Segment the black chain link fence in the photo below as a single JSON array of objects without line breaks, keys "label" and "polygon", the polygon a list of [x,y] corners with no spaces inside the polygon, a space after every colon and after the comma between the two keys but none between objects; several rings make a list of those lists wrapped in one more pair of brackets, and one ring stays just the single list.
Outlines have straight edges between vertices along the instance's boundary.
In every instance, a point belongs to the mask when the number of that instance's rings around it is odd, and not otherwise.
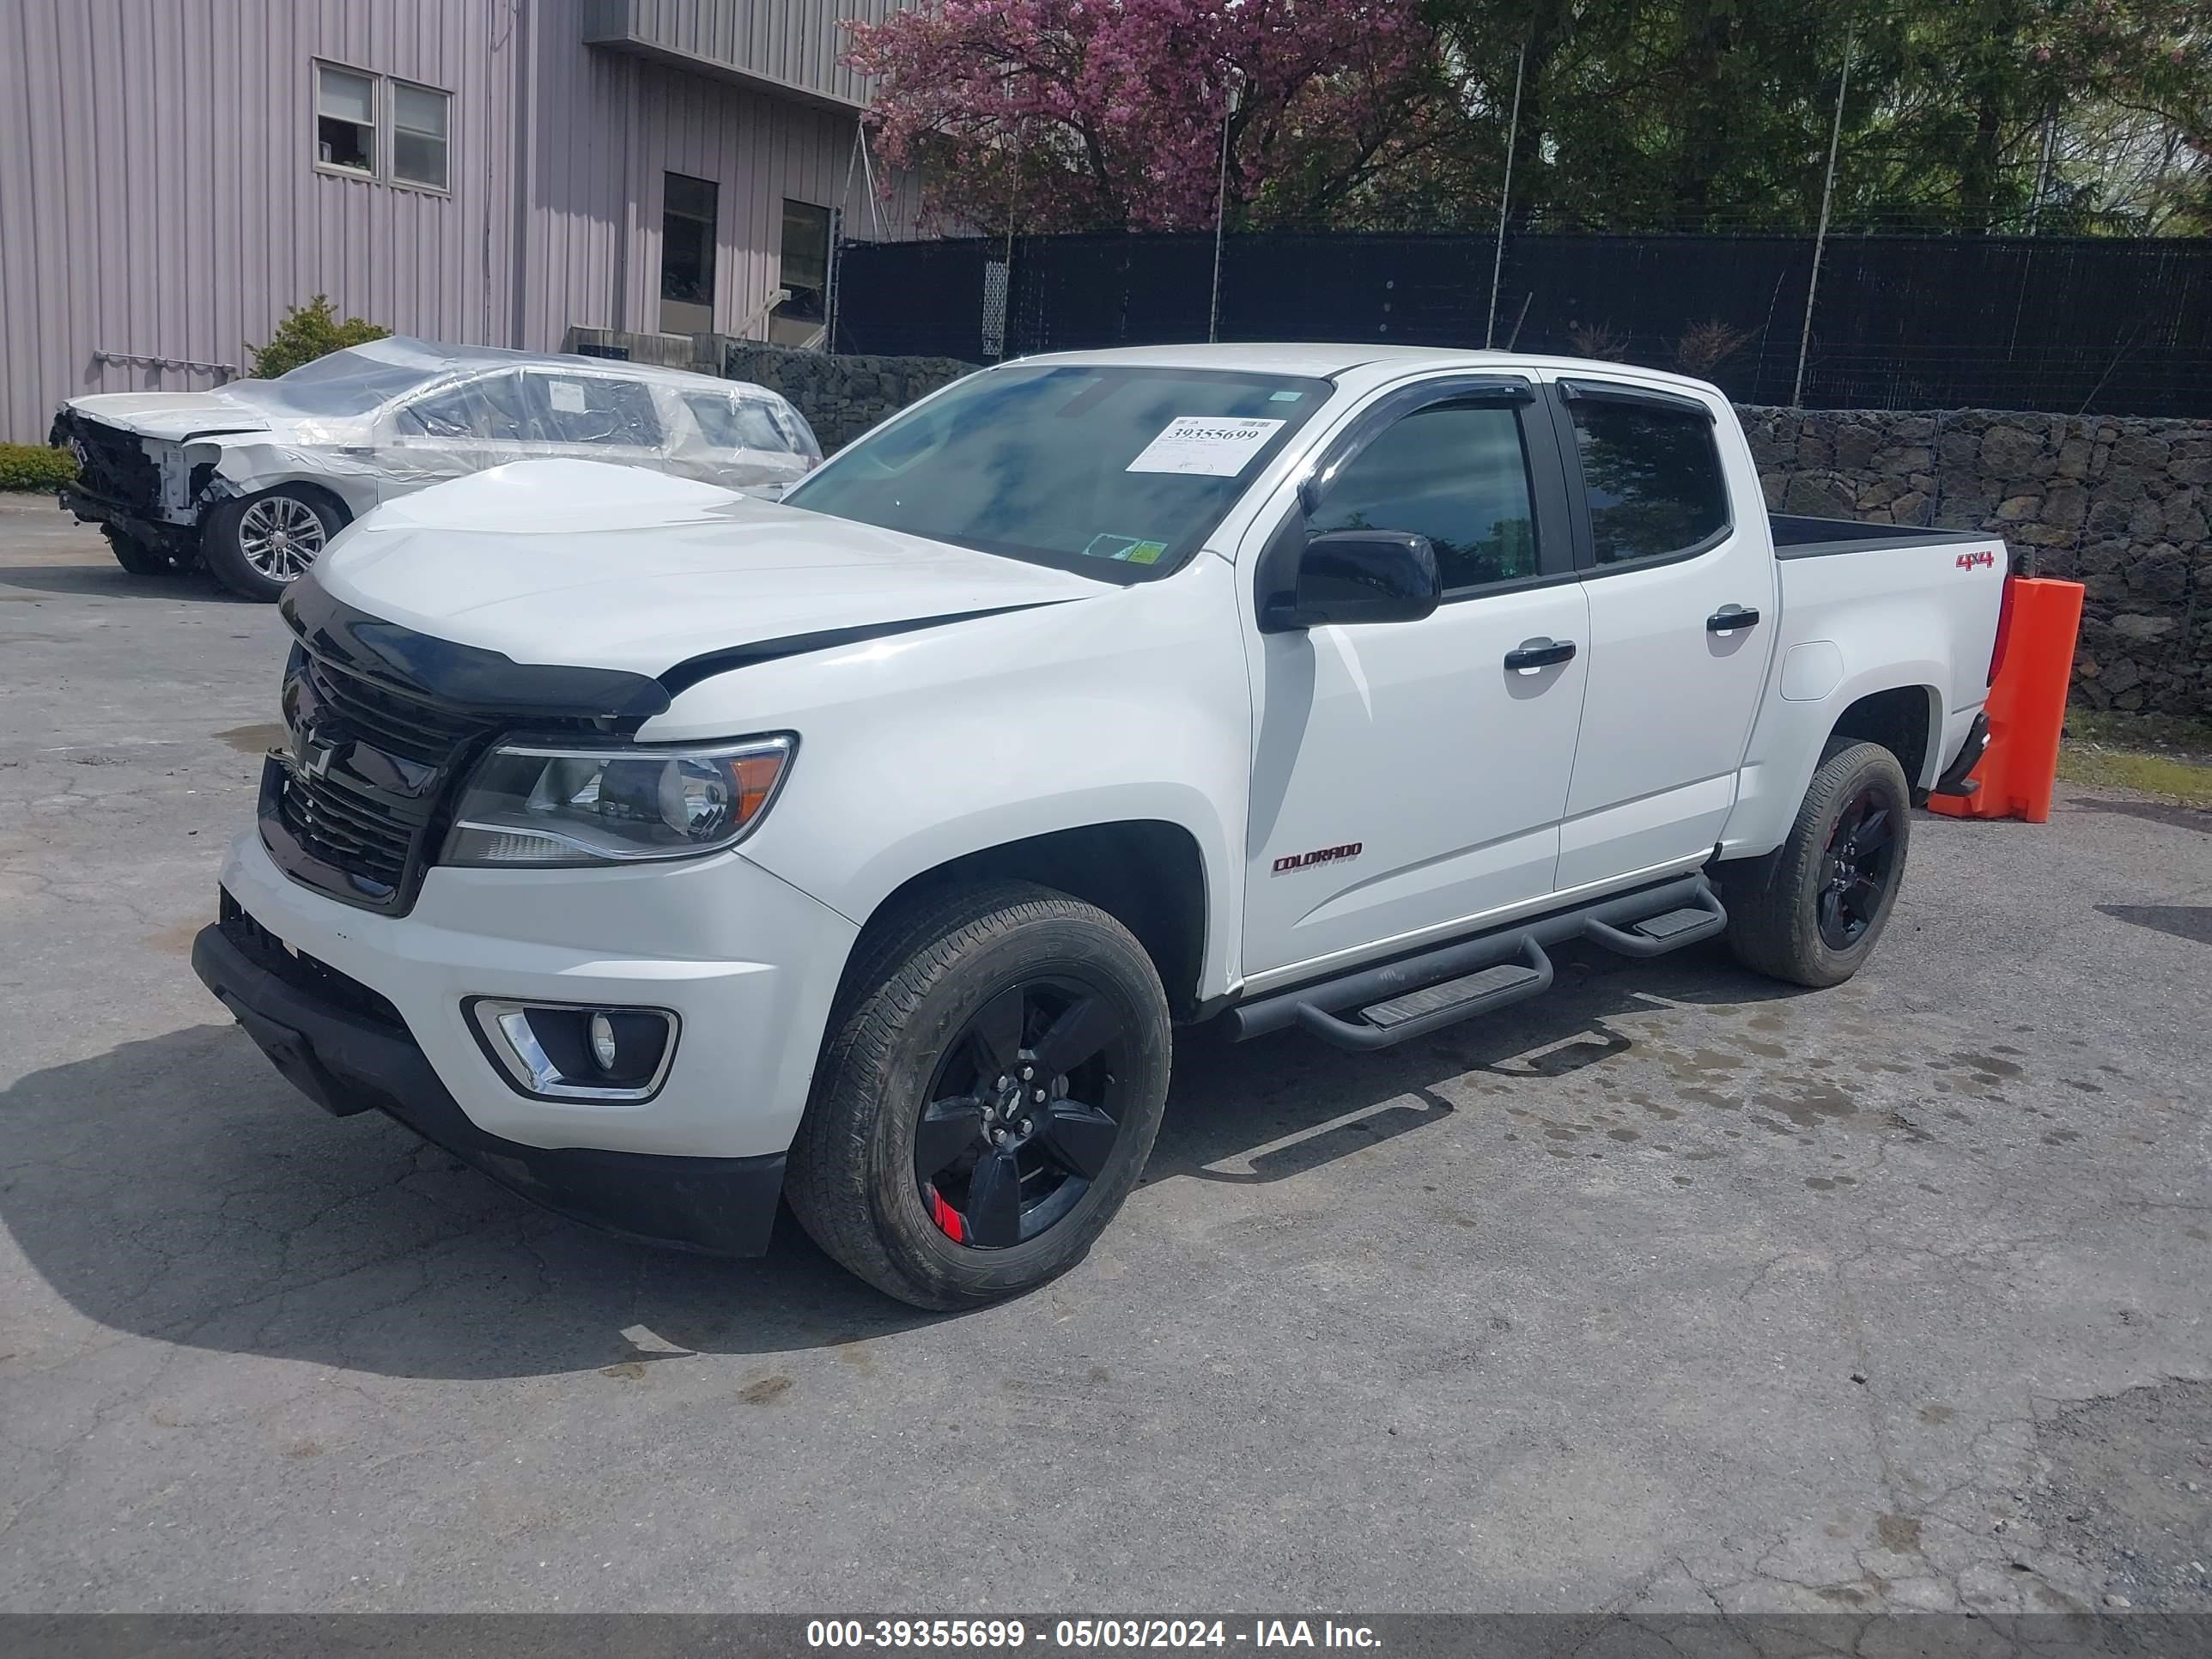
[{"label": "black chain link fence", "polygon": [[[1789,404],[1796,382],[1814,240],[1809,234],[1522,234],[1508,239],[1494,319],[1491,308],[1494,240],[1486,235],[1268,232],[1230,235],[1222,248],[1218,337],[1225,341],[1328,340],[1471,348],[1485,343],[1677,369],[1715,381],[1739,403]],[[2212,416],[2212,241],[2199,239],[1851,235],[1829,237],[1823,252],[1802,399],[1808,407],[1914,409],[1977,407],[2149,416]],[[1051,350],[1205,340],[1212,300],[1213,237],[1109,234],[846,245],[841,251],[833,330],[836,351],[989,360]]]}]

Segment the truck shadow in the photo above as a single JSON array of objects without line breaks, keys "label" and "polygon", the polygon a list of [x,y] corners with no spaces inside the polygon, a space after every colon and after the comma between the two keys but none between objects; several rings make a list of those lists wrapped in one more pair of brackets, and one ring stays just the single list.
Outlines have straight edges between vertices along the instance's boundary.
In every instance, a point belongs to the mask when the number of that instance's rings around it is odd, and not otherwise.
[{"label": "truck shadow", "polygon": [[1559,980],[1547,994],[1393,1049],[1359,1055],[1338,1050],[1297,1031],[1239,1045],[1214,1026],[1184,1033],[1176,1046],[1175,1079],[1166,1118],[1145,1178],[1148,1182],[1177,1176],[1228,1184],[1266,1184],[1298,1176],[1387,1140],[1438,1125],[1455,1110],[1435,1085],[1473,1072],[1494,1071],[1524,1080],[1558,1079],[1628,1051],[1632,1042],[1605,1024],[1612,1016],[1648,1012],[1672,1003],[1741,1005],[1784,1000],[1807,993],[1736,969],[1723,948],[1714,945],[1687,950],[1663,962],[1630,964],[1595,947],[1570,946],[1553,951]]},{"label": "truck shadow", "polygon": [[[101,1327],[190,1347],[294,1358],[402,1377],[490,1378],[636,1367],[688,1353],[763,1355],[842,1346],[933,1322],[855,1281],[820,1253],[786,1213],[765,1259],[731,1262],[634,1246],[549,1215],[379,1116],[331,1121],[295,1094],[235,1027],[209,1023],[32,1073],[0,1094],[0,1218],[34,1273],[76,1313]],[[1435,1086],[1474,1068],[1531,1054],[1534,1075],[1556,1077],[1626,1046],[1600,1024],[1607,1014],[1650,1009],[1653,1000],[1746,1002],[1784,993],[1699,951],[1668,973],[1565,974],[1551,996],[1379,1055],[1344,1055],[1297,1035],[1233,1046],[1212,1029],[1178,1034],[1176,1086],[1146,1179],[1275,1182],[1386,1139],[1437,1125],[1453,1113]]]}]

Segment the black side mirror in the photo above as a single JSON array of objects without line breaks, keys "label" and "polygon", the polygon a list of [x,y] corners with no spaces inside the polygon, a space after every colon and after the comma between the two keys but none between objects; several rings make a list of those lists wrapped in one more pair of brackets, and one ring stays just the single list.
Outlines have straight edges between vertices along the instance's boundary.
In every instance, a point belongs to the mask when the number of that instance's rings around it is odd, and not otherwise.
[{"label": "black side mirror", "polygon": [[1330,623],[1365,623],[1418,621],[1431,616],[1441,599],[1441,581],[1432,545],[1427,538],[1409,532],[1360,529],[1327,532],[1308,538],[1298,555],[1293,592],[1277,593],[1262,618],[1263,631],[1287,631]]}]

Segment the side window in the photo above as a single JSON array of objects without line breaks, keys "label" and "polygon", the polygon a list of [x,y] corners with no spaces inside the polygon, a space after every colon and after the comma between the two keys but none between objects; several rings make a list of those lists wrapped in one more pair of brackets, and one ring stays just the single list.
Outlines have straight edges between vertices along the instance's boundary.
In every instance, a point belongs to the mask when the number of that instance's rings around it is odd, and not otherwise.
[{"label": "side window", "polygon": [[593,375],[568,375],[540,372],[526,374],[526,399],[533,437],[545,442],[659,448],[663,441],[660,422],[648,387],[639,382]]},{"label": "side window", "polygon": [[696,421],[706,441],[713,447],[776,452],[789,451],[795,447],[773,421],[769,406],[756,398],[730,398],[713,393],[684,393],[684,400]]},{"label": "side window", "polygon": [[1729,502],[1711,422],[1702,412],[1582,398],[1571,405],[1596,562],[1601,565],[1668,556],[1696,547],[1724,530],[1729,525]]},{"label": "side window", "polygon": [[512,441],[523,437],[525,425],[517,374],[500,373],[438,390],[404,406],[398,414],[396,426],[402,434],[430,438]]},{"label": "side window", "polygon": [[1310,533],[1364,528],[1411,532],[1430,538],[1446,593],[1537,574],[1534,501],[1516,409],[1481,404],[1444,404],[1419,410],[1395,422],[1367,445],[1335,479],[1309,523]]}]

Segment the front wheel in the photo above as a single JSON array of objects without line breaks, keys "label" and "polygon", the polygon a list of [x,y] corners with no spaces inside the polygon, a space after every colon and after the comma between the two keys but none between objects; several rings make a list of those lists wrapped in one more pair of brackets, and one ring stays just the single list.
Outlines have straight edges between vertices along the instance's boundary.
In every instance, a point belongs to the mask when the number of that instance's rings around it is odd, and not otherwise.
[{"label": "front wheel", "polygon": [[102,532],[118,565],[132,575],[152,576],[170,574],[178,567],[169,556],[150,543],[112,526],[102,526]]},{"label": "front wheel", "polygon": [[281,487],[246,499],[222,502],[208,514],[203,539],[203,561],[222,585],[244,598],[266,602],[276,600],[315,561],[343,522],[334,507],[316,495],[290,487]]},{"label": "front wheel", "polygon": [[1910,788],[1894,754],[1876,743],[1830,738],[1785,842],[1772,854],[1721,868],[1731,948],[1742,964],[1775,978],[1820,988],[1850,979],[1863,963],[1889,918],[1899,888],[1910,833]]},{"label": "front wheel", "polygon": [[1170,1020],[1158,975],[1143,947],[1117,921],[1095,907],[1033,884],[1006,882],[941,892],[910,905],[864,940],[832,1022],[809,1109],[792,1151],[785,1194],[803,1226],[830,1256],[882,1291],[919,1307],[949,1310],[1002,1298],[1042,1285],[1080,1260],[1132,1190],[1149,1154],[1164,1106],[1170,1070]]}]

